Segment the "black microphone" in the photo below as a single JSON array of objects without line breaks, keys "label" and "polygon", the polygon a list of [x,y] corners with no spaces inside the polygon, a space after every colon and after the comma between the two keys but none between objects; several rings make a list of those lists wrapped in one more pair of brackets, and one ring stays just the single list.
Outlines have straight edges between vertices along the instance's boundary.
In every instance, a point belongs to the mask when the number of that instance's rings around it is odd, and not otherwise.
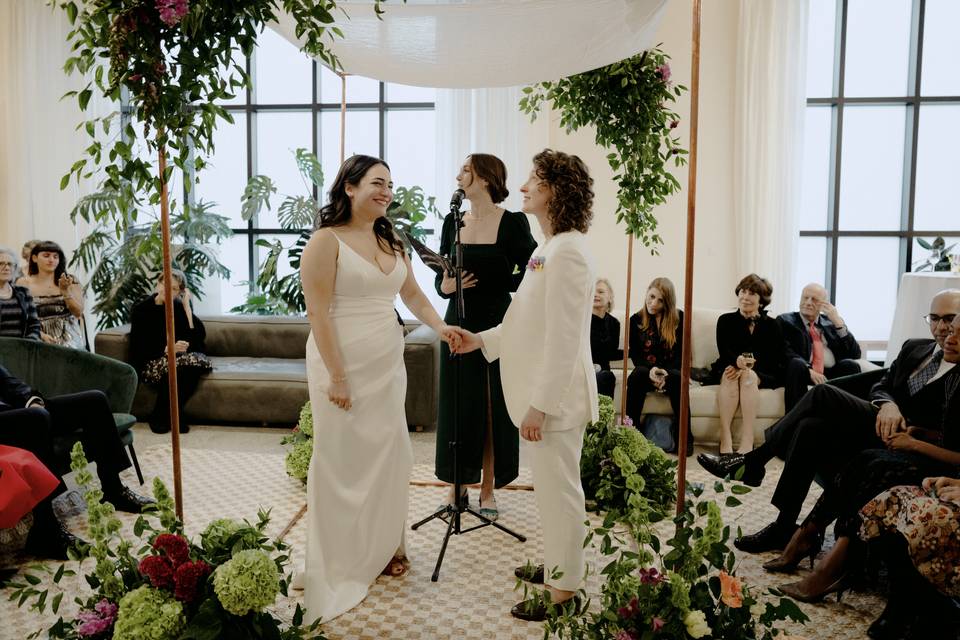
[{"label": "black microphone", "polygon": [[465,196],[465,192],[461,189],[457,189],[453,194],[450,201],[450,207],[451,211],[459,211],[463,200]]}]

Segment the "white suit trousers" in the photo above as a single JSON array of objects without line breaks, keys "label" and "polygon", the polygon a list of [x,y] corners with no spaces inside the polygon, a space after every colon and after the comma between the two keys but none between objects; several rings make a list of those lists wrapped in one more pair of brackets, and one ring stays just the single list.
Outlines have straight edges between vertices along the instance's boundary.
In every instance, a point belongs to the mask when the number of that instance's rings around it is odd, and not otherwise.
[{"label": "white suit trousers", "polygon": [[[585,576],[585,556],[583,544],[587,531],[584,523],[586,519],[585,498],[580,478],[580,458],[584,433],[586,425],[559,431],[542,431],[542,441],[525,443],[531,450],[534,490],[543,533],[544,552],[545,583],[559,590],[574,591],[581,587]],[[562,576],[554,581],[550,577],[555,569],[562,572]]]}]

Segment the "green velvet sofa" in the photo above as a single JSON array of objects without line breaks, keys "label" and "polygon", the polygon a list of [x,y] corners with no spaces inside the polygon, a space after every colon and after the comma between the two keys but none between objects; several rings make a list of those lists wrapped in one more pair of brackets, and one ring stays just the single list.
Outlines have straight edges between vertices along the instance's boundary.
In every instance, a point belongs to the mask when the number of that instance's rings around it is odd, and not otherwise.
[{"label": "green velvet sofa", "polygon": [[[308,398],[305,358],[305,346],[310,330],[308,321],[303,317],[281,316],[225,315],[203,317],[206,334],[206,352],[214,364],[214,370],[202,378],[195,393],[184,406],[186,421],[196,424],[216,424],[294,425],[297,421],[300,409]],[[408,426],[419,430],[434,428],[436,424],[439,376],[439,338],[431,328],[414,321],[404,321],[405,345],[404,357],[408,379],[405,410]],[[129,363],[129,324],[97,333],[95,340],[95,352]],[[154,406],[156,394],[148,385],[139,385],[131,412],[144,421]]]},{"label": "green velvet sofa", "polygon": [[[132,366],[108,357],[70,348],[47,344],[37,341],[14,338],[0,338],[0,362],[11,372],[44,396],[49,397],[91,390],[100,390],[107,396],[121,440],[127,449],[140,483],[144,482],[133,444],[133,433],[130,428],[137,422],[131,410],[138,383],[137,373]],[[64,468],[55,471],[62,473],[69,469],[69,450],[78,439],[74,435],[55,439],[54,450],[64,462]]]}]

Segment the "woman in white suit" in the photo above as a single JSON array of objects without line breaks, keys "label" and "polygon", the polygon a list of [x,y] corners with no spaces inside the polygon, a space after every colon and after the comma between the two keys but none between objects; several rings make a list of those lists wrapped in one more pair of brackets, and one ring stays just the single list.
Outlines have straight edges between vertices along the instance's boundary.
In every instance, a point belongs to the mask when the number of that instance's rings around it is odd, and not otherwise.
[{"label": "woman in white suit", "polygon": [[[595,276],[585,237],[592,217],[593,182],[584,163],[578,157],[547,149],[535,156],[529,178],[523,186],[523,211],[536,216],[545,238],[528,263],[528,271],[500,325],[478,334],[455,328],[462,336],[461,353],[480,348],[488,361],[500,359],[501,379],[507,408],[513,422],[519,426],[521,437],[530,443],[536,500],[543,528],[545,581],[553,603],[570,601],[583,581],[585,573],[584,539],[586,518],[579,466],[583,436],[587,423],[597,419],[597,388],[590,348],[590,327]],[[515,605],[511,613],[521,619],[539,621],[546,617],[545,607],[532,599]],[[524,576],[534,582],[543,579],[543,568]]]}]

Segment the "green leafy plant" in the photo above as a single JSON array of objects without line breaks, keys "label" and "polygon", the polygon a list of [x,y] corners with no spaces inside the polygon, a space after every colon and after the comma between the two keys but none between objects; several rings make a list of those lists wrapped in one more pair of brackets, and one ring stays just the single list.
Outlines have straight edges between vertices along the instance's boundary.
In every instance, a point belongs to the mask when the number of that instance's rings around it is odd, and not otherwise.
[{"label": "green leafy plant", "polygon": [[679,146],[679,138],[673,135],[680,118],[670,107],[687,87],[672,84],[668,56],[657,47],[623,61],[553,82],[543,82],[523,89],[525,95],[520,102],[520,109],[535,118],[544,104],[549,103],[559,112],[561,125],[569,132],[588,126],[594,127],[596,144],[612,151],[607,157],[618,186],[617,222],[625,222],[628,232],[636,236],[647,246],[660,244],[663,239],[656,233],[657,221],[652,210],[682,188],[668,167],[685,165],[686,151]]},{"label": "green leafy plant", "polygon": [[921,247],[930,251],[930,256],[925,260],[918,261],[914,265],[913,271],[917,272],[926,270],[950,272],[951,269],[950,252],[957,243],[947,246],[943,236],[938,236],[932,242],[928,242],[921,238],[917,238],[917,242]]},{"label": "green leafy plant", "polygon": [[[117,193],[101,191],[81,198],[70,216],[75,223],[78,217],[96,226],[81,241],[70,262],[71,267],[80,266],[90,277],[84,288],[92,292],[95,300],[93,311],[99,316],[98,328],[108,328],[127,323],[133,304],[153,292],[162,271],[162,248],[158,217],[151,211],[140,212],[136,223],[126,227],[122,233],[116,233],[112,215],[122,215]],[[232,234],[226,218],[213,212],[211,203],[200,202],[176,211],[171,218],[171,263],[185,273],[191,293],[201,300],[204,295],[203,282],[205,275],[229,278],[230,272],[219,260],[216,246]]]},{"label": "green leafy plant", "polygon": [[[270,540],[265,532],[269,522],[269,512],[259,511],[257,523],[225,519],[215,520],[201,533],[201,544],[194,544],[183,535],[183,526],[174,513],[174,502],[163,482],[155,478],[153,488],[156,504],[147,506],[134,524],[134,534],[142,541],[138,549],[119,534],[122,526],[111,504],[101,502],[104,493],[95,486],[80,442],[71,451],[71,466],[87,506],[89,531],[93,541],[89,546],[69,552],[71,560],[83,561],[92,556],[95,567],[83,575],[93,591],[85,597],[76,594],[74,601],[82,609],[74,619],[60,618],[46,630],[47,637],[74,640],[81,638],[135,638],[190,639],[217,638],[298,640],[324,637],[319,630],[319,619],[305,626],[303,608],[298,604],[291,621],[280,620],[268,610],[279,594],[287,595],[291,575],[283,573],[290,560],[288,546],[281,540]],[[77,574],[63,565],[54,570],[44,565],[33,565],[18,581],[10,583],[12,600],[43,613],[48,601],[54,614],[58,613],[65,591],[59,586],[63,577]],[[44,576],[52,575],[53,585],[43,589]],[[41,636],[45,631],[36,631],[30,638]]]},{"label": "green leafy plant", "polygon": [[[278,239],[271,241],[260,238],[255,244],[267,251],[255,283],[255,292],[250,294],[245,303],[232,309],[233,312],[264,314],[302,314],[306,311],[299,270],[302,251],[310,237],[315,219],[321,208],[321,202],[314,194],[322,194],[324,179],[321,165],[315,154],[301,147],[292,152],[304,185],[304,195],[284,195],[277,210],[278,220],[282,229],[299,233],[292,242],[286,244]],[[387,216],[402,239],[404,231],[421,241],[429,233],[421,224],[430,216],[441,217],[434,198],[426,195],[419,186],[407,187],[395,187],[393,200],[387,210]],[[272,196],[278,192],[275,182],[267,175],[256,175],[249,180],[242,197],[241,214],[244,220],[250,220],[265,208],[270,211]],[[292,272],[281,276],[277,267],[284,262],[290,265]]]},{"label": "green leafy plant", "polygon": [[292,432],[281,440],[281,444],[288,444],[292,445],[285,458],[285,467],[288,475],[306,484],[310,460],[312,455],[314,434],[311,401],[307,401],[302,408],[299,417],[298,424],[293,428]]}]

